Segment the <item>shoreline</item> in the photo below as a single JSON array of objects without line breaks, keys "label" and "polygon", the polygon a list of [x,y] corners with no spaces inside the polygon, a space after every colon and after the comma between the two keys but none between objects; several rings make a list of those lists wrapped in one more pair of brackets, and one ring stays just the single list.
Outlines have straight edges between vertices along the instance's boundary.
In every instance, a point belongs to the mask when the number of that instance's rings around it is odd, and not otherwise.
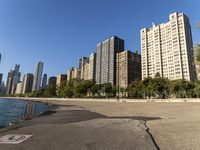
[{"label": "shoreline", "polygon": [[119,99],[119,100],[115,98],[104,98],[100,99],[90,98],[47,98],[29,97],[0,97],[0,98],[7,99],[25,100],[26,101],[40,102],[48,105],[49,103],[50,105],[51,101],[61,101],[78,102],[114,102],[121,103],[119,102],[136,103],[200,103],[200,98],[178,98],[160,99]]},{"label": "shoreline", "polygon": [[[47,106],[47,110],[39,114],[37,114],[33,117],[34,118],[32,119],[37,118],[45,114],[45,116],[48,112],[53,111],[55,105],[51,103],[46,103],[41,101],[37,101],[25,99],[17,98],[10,98],[0,97],[0,98],[5,99],[16,100],[20,100],[28,102],[39,103],[43,104]],[[17,129],[18,127],[19,126],[23,124],[25,126],[26,126],[26,122],[30,120],[23,120],[21,117],[21,119],[15,122],[11,122],[7,125],[3,126],[0,126],[0,133],[7,132],[7,131]]]}]

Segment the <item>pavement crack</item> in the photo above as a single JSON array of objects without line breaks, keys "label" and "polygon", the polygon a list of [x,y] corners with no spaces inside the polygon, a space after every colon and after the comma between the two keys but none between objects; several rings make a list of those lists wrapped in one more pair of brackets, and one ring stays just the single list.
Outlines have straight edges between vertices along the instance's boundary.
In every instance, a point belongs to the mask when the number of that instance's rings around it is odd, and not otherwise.
[{"label": "pavement crack", "polygon": [[100,128],[104,128],[114,125],[118,125],[132,122],[132,120],[130,121],[125,121],[113,123],[100,127]]},{"label": "pavement crack", "polygon": [[154,144],[157,150],[161,150],[160,149],[153,136],[150,131],[149,127],[147,125],[147,121],[145,119],[144,124],[145,128],[146,126],[146,131],[149,135],[151,137],[152,141]]}]

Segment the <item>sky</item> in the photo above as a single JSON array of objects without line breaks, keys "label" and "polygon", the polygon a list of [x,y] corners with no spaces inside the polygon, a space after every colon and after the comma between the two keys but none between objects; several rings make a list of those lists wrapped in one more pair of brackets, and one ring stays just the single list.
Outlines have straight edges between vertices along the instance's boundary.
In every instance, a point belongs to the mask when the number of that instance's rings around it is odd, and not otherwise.
[{"label": "sky", "polygon": [[20,64],[20,71],[22,75],[28,73],[34,73],[36,63],[40,61],[44,62],[44,73],[48,73],[48,77],[67,72],[70,67],[77,67],[79,58],[83,56],[88,57],[91,53],[96,51],[96,45],[110,37],[115,35],[125,40],[125,48],[132,51],[140,51],[140,28],[150,28],[153,22],[159,24],[168,21],[169,14],[175,12],[183,12],[189,17],[192,29],[194,45],[200,41],[200,32],[197,28],[197,22],[200,22],[200,0],[0,0],[0,53],[2,54],[2,58],[0,66],[0,71],[4,76],[4,81],[6,81],[8,71],[14,68],[14,64]]}]

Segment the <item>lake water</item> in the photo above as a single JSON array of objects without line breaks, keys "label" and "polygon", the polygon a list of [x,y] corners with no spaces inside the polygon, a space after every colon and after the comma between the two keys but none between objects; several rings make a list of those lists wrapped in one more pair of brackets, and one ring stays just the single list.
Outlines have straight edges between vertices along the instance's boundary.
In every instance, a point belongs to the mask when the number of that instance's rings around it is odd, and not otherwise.
[{"label": "lake water", "polygon": [[[20,100],[16,100],[2,99],[0,97],[0,127],[6,126],[10,123],[13,123],[18,121],[22,119],[23,117],[25,105],[26,105],[27,101]],[[37,114],[39,114],[47,110],[48,108],[48,106],[42,103],[36,103],[35,112]]]}]

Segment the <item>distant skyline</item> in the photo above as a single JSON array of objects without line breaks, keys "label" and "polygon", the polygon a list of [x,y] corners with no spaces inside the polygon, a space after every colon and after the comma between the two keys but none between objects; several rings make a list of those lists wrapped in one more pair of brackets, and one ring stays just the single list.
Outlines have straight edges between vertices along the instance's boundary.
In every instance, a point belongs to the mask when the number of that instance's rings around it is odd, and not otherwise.
[{"label": "distant skyline", "polygon": [[175,12],[183,12],[189,17],[192,29],[194,46],[198,42],[200,42],[200,33],[197,28],[197,24],[200,20],[200,15],[199,11],[200,1],[198,0],[185,1],[179,0],[174,1],[146,0],[125,0],[121,1],[111,0],[41,0],[0,0],[0,49],[1,57],[0,72],[4,75],[3,80],[6,81],[7,75],[10,69],[14,69],[15,64],[20,64],[20,71],[22,75],[28,73],[34,73],[36,63],[40,61],[44,62],[44,69],[43,73],[47,73],[48,77],[67,72],[70,67],[77,67],[79,58],[83,56],[89,57],[90,53],[96,51],[96,45],[101,42],[110,37],[116,35],[125,40],[125,49],[130,49],[132,52],[138,50],[140,53],[140,28],[148,28],[152,26],[152,22],[159,24],[168,21],[169,14]]}]

